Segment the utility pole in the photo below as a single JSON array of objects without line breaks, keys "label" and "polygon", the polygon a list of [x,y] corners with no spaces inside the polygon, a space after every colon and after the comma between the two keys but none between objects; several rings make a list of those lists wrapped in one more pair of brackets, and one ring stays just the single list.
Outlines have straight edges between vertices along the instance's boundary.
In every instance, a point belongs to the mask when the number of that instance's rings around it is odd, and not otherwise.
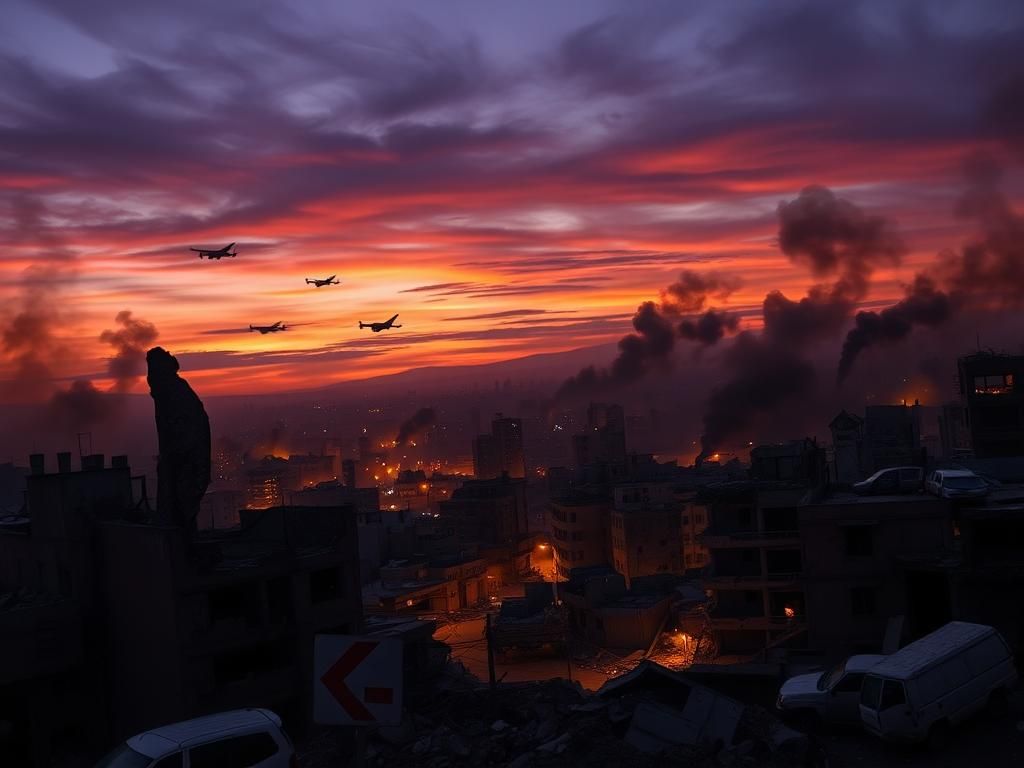
[{"label": "utility pole", "polygon": [[496,689],[496,678],[492,626],[491,615],[489,612],[485,614],[485,631],[487,647],[487,660],[488,666],[489,686],[492,691]]}]

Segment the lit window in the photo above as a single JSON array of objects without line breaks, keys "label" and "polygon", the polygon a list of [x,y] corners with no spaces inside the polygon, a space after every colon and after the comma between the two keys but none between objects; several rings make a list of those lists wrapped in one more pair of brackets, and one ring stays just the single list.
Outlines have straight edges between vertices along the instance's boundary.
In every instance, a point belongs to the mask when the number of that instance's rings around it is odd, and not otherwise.
[{"label": "lit window", "polygon": [[974,376],[974,392],[977,394],[1004,394],[1013,391],[1014,381],[1013,374],[1002,374],[998,375]]}]

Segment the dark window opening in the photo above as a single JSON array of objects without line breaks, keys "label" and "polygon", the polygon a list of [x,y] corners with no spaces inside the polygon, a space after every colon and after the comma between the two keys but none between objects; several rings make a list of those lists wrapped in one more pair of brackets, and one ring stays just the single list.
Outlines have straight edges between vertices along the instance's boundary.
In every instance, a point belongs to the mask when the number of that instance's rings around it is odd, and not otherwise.
[{"label": "dark window opening", "polygon": [[873,555],[873,541],[874,535],[873,526],[863,525],[845,527],[845,550],[847,556],[866,557]]},{"label": "dark window opening", "polygon": [[315,604],[324,602],[338,598],[341,592],[340,587],[340,568],[329,568],[310,572],[309,577],[310,601]]},{"label": "dark window opening", "polygon": [[291,587],[289,576],[279,576],[267,582],[267,590],[268,618],[270,623],[277,624],[287,623],[292,620]]},{"label": "dark window opening", "polygon": [[906,698],[904,688],[901,682],[890,680],[886,680],[883,686],[881,698],[880,710],[883,711],[906,703]]},{"label": "dark window opening", "polygon": [[870,616],[875,614],[875,587],[855,587],[850,590],[851,608],[851,614],[854,616]]}]

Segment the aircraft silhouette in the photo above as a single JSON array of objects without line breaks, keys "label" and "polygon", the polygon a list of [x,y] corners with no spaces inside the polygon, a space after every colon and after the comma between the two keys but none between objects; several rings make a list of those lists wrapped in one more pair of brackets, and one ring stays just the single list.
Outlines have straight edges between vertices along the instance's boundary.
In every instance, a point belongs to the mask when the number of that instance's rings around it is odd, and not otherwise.
[{"label": "aircraft silhouette", "polygon": [[233,242],[222,248],[213,250],[190,248],[190,250],[199,254],[199,258],[201,259],[205,256],[210,260],[219,260],[225,256],[232,257],[236,256],[236,252],[231,252],[231,248],[237,244]]},{"label": "aircraft silhouette", "polygon": [[400,325],[395,325],[394,322],[397,318],[399,314],[396,314],[384,322],[368,323],[359,322],[359,329],[370,328],[372,332],[377,333],[389,329],[403,327]]},{"label": "aircraft silhouette", "polygon": [[284,325],[283,321],[279,321],[269,326],[259,326],[249,325],[249,331],[257,331],[264,335],[268,333],[275,333],[281,331],[287,330],[288,326]]},{"label": "aircraft silhouette", "polygon": [[312,279],[306,278],[305,280],[306,284],[314,284],[318,288],[327,285],[331,285],[340,284],[340,281],[335,280],[336,274],[324,279]]}]

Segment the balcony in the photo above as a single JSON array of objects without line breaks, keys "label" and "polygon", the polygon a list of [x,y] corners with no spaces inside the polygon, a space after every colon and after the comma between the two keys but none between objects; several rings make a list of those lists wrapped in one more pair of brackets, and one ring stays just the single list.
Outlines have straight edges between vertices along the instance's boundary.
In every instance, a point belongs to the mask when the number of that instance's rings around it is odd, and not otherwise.
[{"label": "balcony", "polygon": [[705,547],[709,549],[718,549],[785,546],[799,546],[800,540],[798,531],[750,531],[720,532],[710,528],[698,537]]}]

